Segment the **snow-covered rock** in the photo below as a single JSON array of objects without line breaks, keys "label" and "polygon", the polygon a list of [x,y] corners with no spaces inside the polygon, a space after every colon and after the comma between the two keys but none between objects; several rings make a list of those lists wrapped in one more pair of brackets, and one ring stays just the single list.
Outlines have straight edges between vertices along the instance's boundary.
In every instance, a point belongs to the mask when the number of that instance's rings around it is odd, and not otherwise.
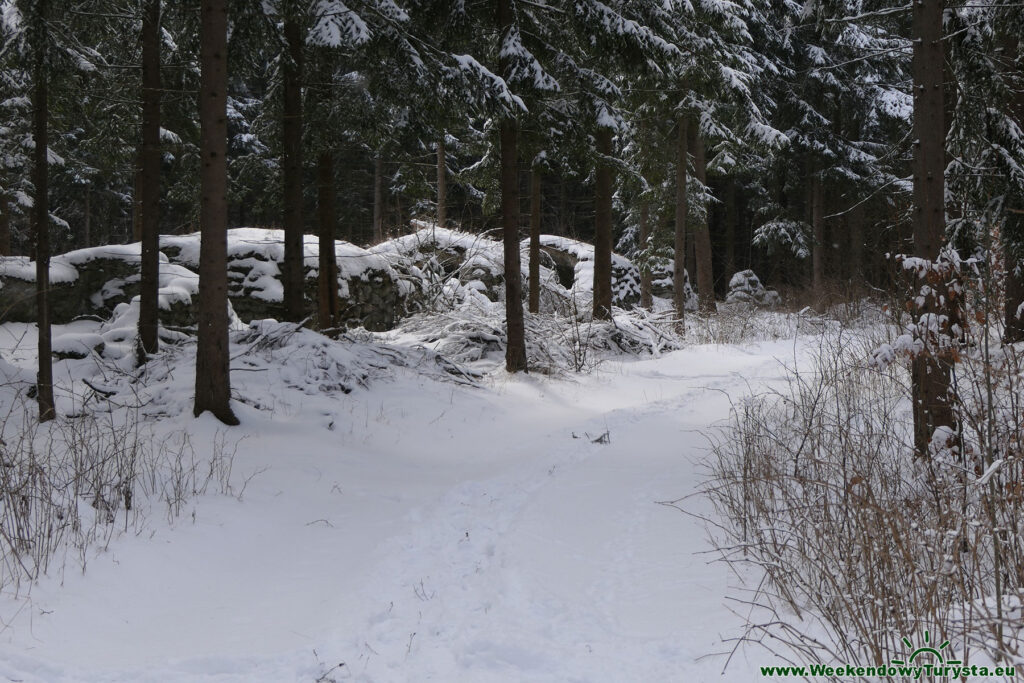
[{"label": "snow-covered rock", "polygon": [[[227,242],[229,297],[239,318],[244,321],[283,317],[283,287],[281,277],[281,264],[284,258],[283,230],[252,228],[236,228],[228,231]],[[402,298],[398,275],[386,258],[344,241],[335,241],[335,252],[338,268],[338,288],[341,321],[373,330],[389,329],[394,323],[400,310]],[[180,236],[161,236],[161,249],[174,263],[198,272],[200,245],[200,233]],[[319,264],[319,239],[313,235],[304,235],[305,298],[311,303],[316,301]]]},{"label": "snow-covered rock", "polygon": [[733,275],[729,283],[729,291],[726,299],[726,303],[742,303],[762,307],[775,307],[781,305],[781,296],[774,290],[766,289],[757,276],[752,270],[744,270]]},{"label": "snow-covered rock", "polygon": [[[589,292],[593,291],[594,259],[594,245],[564,237],[552,235],[540,235],[541,250],[551,257],[561,285],[574,293]],[[621,255],[612,253],[612,304],[624,308],[631,308],[639,303],[640,293],[640,270],[631,262]]]},{"label": "snow-covered rock", "polygon": [[94,333],[69,334],[55,336],[51,341],[53,357],[62,358],[86,358],[94,352],[102,355],[105,345],[103,338],[99,335]]},{"label": "snow-covered rock", "polygon": [[[651,259],[650,264],[653,296],[672,300],[674,296],[674,259],[656,257]],[[689,279],[688,271],[684,270],[684,281],[683,285],[685,292],[684,305],[685,311],[696,311],[698,307],[698,299]]]},{"label": "snow-covered rock", "polygon": [[401,278],[403,295],[407,312],[437,305],[439,299],[449,302],[460,301],[478,294],[494,302],[503,296],[504,270],[502,243],[485,236],[455,231],[419,221],[412,221],[415,232],[382,243],[370,248],[370,253],[385,259]]}]

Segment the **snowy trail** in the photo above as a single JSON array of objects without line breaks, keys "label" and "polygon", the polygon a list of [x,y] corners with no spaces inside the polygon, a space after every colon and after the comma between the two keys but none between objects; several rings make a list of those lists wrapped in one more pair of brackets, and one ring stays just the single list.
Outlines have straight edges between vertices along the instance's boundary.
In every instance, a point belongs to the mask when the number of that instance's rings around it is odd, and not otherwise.
[{"label": "snowy trail", "polygon": [[[743,622],[726,607],[729,570],[711,560],[700,522],[658,502],[688,495],[700,483],[707,431],[728,416],[729,401],[779,379],[779,359],[793,358],[793,341],[744,347],[698,347],[647,361],[606,363],[597,374],[571,382],[531,378],[499,381],[491,390],[469,390],[408,378],[338,400],[312,396],[286,406],[272,419],[255,411],[243,415],[244,440],[234,463],[240,474],[260,472],[249,484],[243,501],[210,495],[195,502],[195,521],[182,519],[171,528],[156,521],[144,536],[119,539],[91,562],[85,577],[73,572],[38,583],[28,603],[7,599],[0,603],[7,628],[0,632],[0,678],[29,681],[314,681],[325,672],[338,681],[748,681],[757,678],[755,664],[771,663],[763,652],[737,655],[723,677],[721,669]],[[198,434],[212,434],[214,423],[203,419],[192,424]],[[694,498],[687,509],[706,515],[707,503]],[[591,442],[607,430],[610,444]]]}]

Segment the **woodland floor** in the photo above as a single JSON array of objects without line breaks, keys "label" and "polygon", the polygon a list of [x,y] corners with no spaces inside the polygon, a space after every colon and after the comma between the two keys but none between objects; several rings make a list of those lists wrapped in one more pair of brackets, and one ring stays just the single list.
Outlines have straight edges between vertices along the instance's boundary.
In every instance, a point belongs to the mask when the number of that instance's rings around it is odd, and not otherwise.
[{"label": "woodland floor", "polygon": [[[726,596],[742,594],[741,580],[711,554],[701,516],[713,514],[701,496],[680,503],[692,516],[661,503],[693,494],[704,480],[703,459],[732,402],[781,381],[783,361],[791,364],[803,344],[792,340],[751,344],[694,346],[656,358],[604,360],[591,374],[550,377],[490,372],[474,387],[445,382],[402,367],[347,394],[302,391],[294,357],[262,372],[234,373],[241,426],[227,431],[207,416],[193,420],[188,411],[148,420],[155,440],[172,431],[188,431],[198,454],[219,438],[235,453],[232,465],[234,496],[209,493],[190,500],[181,516],[171,522],[158,509],[90,554],[85,574],[73,561],[0,600],[0,679],[25,682],[102,681],[474,681],[750,681],[774,658],[758,647],[735,647],[744,625],[745,607]],[[158,394],[166,407],[188,403],[192,366],[187,350],[178,357]],[[30,327],[0,325],[5,360],[29,370],[35,357]],[[58,363],[57,376],[78,377],[82,361]],[[295,388],[282,388],[281,380],[294,375]]]}]

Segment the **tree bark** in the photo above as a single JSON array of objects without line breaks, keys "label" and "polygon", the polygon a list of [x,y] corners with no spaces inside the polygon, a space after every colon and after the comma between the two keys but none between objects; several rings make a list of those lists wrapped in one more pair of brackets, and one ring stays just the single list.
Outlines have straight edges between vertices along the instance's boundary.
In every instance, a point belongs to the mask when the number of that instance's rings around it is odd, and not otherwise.
[{"label": "tree bark", "polygon": [[[1004,250],[1004,266],[1006,270],[1004,277],[1004,325],[1003,342],[1008,343],[1014,343],[1024,341],[1024,264],[1016,251],[1021,247],[1014,245],[1005,245]],[[1019,217],[1013,217],[1007,216],[1006,223],[1015,222],[1019,224],[1013,227],[1019,231],[1024,231],[1024,220]]]},{"label": "tree bark", "polygon": [[336,221],[333,155],[329,150],[319,154],[317,167],[318,183],[319,260],[318,283],[319,327],[323,329],[334,327],[338,324],[337,320],[339,303],[338,294],[338,272],[335,245],[335,231]]},{"label": "tree bark", "polygon": [[87,184],[85,188],[84,222],[83,237],[84,246],[88,247],[92,246],[91,223],[91,184]]},{"label": "tree bark", "polygon": [[556,225],[556,234],[560,236],[565,236],[569,234],[569,223],[568,192],[567,183],[564,176],[560,178],[559,187],[559,200],[558,219]]},{"label": "tree bark", "polygon": [[140,145],[136,152],[135,161],[135,166],[133,174],[133,188],[132,205],[133,209],[131,225],[131,240],[134,242],[140,242],[142,238],[142,202],[141,195],[142,173],[142,149]]},{"label": "tree bark", "polygon": [[[912,68],[914,103],[913,130],[914,145],[913,180],[914,215],[913,235],[915,256],[934,261],[939,255],[945,231],[944,196],[945,142],[947,131],[944,106],[944,48],[942,38],[943,0],[920,0],[913,3],[912,26],[913,47]],[[957,430],[953,414],[950,390],[951,362],[934,351],[927,351],[917,355],[912,362],[912,397],[916,454],[926,456],[935,429],[944,426]],[[933,304],[927,303],[914,314],[940,313]]]},{"label": "tree bark", "polygon": [[[703,219],[694,225],[694,246],[697,276],[699,308],[703,312],[708,313],[716,311],[711,241],[708,223],[708,213],[710,207],[706,207]],[[702,184],[706,185],[706,167],[704,143],[697,126],[692,126],[691,131],[693,138],[694,164],[696,177]]]},{"label": "tree bark", "polygon": [[33,159],[35,255],[36,259],[36,288],[38,347],[37,400],[40,423],[52,420],[56,417],[53,388],[51,329],[49,298],[49,270],[50,262],[48,188],[48,83],[47,77],[48,7],[47,0],[39,0],[33,21],[37,23],[33,32],[35,40],[33,70],[34,87],[33,116]]},{"label": "tree bark", "polygon": [[641,281],[640,306],[645,309],[651,310],[653,306],[652,279],[649,265],[650,249],[649,240],[650,236],[649,217],[650,204],[648,199],[645,197],[640,200],[639,215],[639,249],[646,254],[644,265],[640,270]]},{"label": "tree bark", "polygon": [[531,170],[531,201],[530,224],[529,259],[529,311],[535,314],[539,312],[540,290],[540,255],[541,213],[541,173],[538,167],[534,166]]},{"label": "tree bark", "polygon": [[10,199],[5,195],[0,195],[0,256],[7,256],[11,255],[10,209]]},{"label": "tree bark", "polygon": [[812,287],[814,299],[818,304],[819,312],[825,301],[825,246],[823,199],[823,191],[821,178],[812,165],[812,171],[809,176],[811,209],[812,243]]},{"label": "tree bark", "polygon": [[373,238],[375,245],[384,241],[383,229],[383,160],[379,154],[374,161],[374,173],[373,178],[374,192],[373,215]]},{"label": "tree bark", "polygon": [[[1021,191],[1019,185],[1014,185],[1015,191],[1011,191],[1006,199],[1005,218],[1002,234],[1005,273],[1004,292],[1004,342],[1009,343],[1024,341],[1024,195]],[[1016,92],[1011,103],[1012,118],[1019,124],[1024,123],[1024,87],[1019,87]],[[1007,56],[1013,58],[1012,63],[1019,64],[1020,55],[1017,41],[1009,35],[1004,38]],[[1018,72],[1018,77],[1024,82],[1024,74]]]},{"label": "tree bark", "polygon": [[[517,142],[518,138],[517,121],[509,112],[500,121],[500,174],[505,284],[506,288],[506,325],[507,329],[506,368],[508,372],[528,371],[525,339],[525,328],[522,295],[522,280],[519,235],[520,208]],[[497,19],[499,30],[499,41],[503,42],[513,27],[513,9],[511,0],[497,0]],[[499,61],[499,73],[506,78],[512,68],[509,56],[500,56]]]},{"label": "tree bark", "polygon": [[443,131],[437,143],[437,227],[446,228],[447,218],[447,206],[446,159],[445,136]]},{"label": "tree bark", "polygon": [[850,246],[849,263],[851,280],[855,286],[861,285],[864,280],[863,258],[864,248],[864,203],[855,197],[855,203],[847,214],[849,230]]},{"label": "tree bark", "polygon": [[284,22],[284,34],[287,52],[283,61],[283,102],[282,115],[284,260],[282,276],[283,280],[285,316],[293,322],[301,321],[305,316],[304,285],[305,277],[302,175],[303,165],[302,135],[303,129],[302,109],[303,49],[304,45],[301,25],[295,14],[297,3],[285,3],[289,10]]},{"label": "tree bark", "polygon": [[674,249],[673,294],[674,307],[678,323],[682,327],[685,318],[686,248],[686,230],[688,214],[687,176],[688,156],[688,122],[685,116],[679,114],[677,121],[676,189],[675,200]]},{"label": "tree bark", "polygon": [[142,27],[142,149],[140,173],[141,243],[141,271],[139,319],[138,324],[139,342],[137,354],[140,365],[150,355],[158,352],[159,237],[160,166],[161,162],[160,135],[161,80],[160,75],[160,22],[161,0],[148,0],[145,6]]},{"label": "tree bark", "polygon": [[736,236],[739,220],[739,213],[737,203],[736,180],[731,177],[726,180],[725,215],[725,275],[729,278],[737,272],[736,261]]},{"label": "tree bark", "polygon": [[599,156],[596,169],[595,208],[594,278],[593,287],[593,319],[611,319],[612,297],[612,276],[611,269],[612,235],[613,172],[610,160],[612,152],[612,129],[601,127],[595,133],[596,152]]},{"label": "tree bark", "polygon": [[201,232],[199,298],[197,317],[198,331],[194,415],[209,411],[224,424],[235,425],[239,423],[230,406],[230,386],[226,252],[227,234],[227,121],[226,102],[227,80],[227,34],[228,0],[203,0],[201,7],[200,59],[201,75],[199,102],[201,167],[200,172],[200,228]]}]

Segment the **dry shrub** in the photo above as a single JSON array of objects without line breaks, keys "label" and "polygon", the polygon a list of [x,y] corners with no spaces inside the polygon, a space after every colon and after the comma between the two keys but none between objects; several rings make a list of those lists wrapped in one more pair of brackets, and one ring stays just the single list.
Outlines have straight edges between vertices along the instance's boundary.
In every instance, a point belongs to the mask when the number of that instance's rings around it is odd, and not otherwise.
[{"label": "dry shrub", "polygon": [[721,517],[711,535],[725,562],[753,566],[765,579],[755,592],[737,597],[770,616],[749,625],[748,638],[764,643],[789,660],[878,664],[907,653],[902,638],[917,639],[927,629],[935,643],[951,640],[951,652],[967,662],[1020,662],[1024,574],[1022,498],[1021,415],[1018,383],[1023,368],[1015,354],[1000,355],[998,362],[977,350],[974,364],[961,364],[959,382],[976,390],[959,404],[965,429],[960,447],[925,459],[914,457],[908,374],[899,364],[880,369],[864,361],[881,340],[840,328],[825,330],[810,370],[789,369],[786,390],[744,401],[735,407],[732,424],[715,443],[707,492]]},{"label": "dry shrub", "polygon": [[[156,437],[139,420],[138,409],[87,410],[39,425],[30,400],[13,385],[0,385],[0,390],[17,392],[5,415],[0,415],[0,590],[18,594],[24,581],[31,583],[43,575],[75,566],[84,571],[91,556],[122,532],[141,532],[152,512],[162,510],[170,521],[182,514],[187,501],[208,491],[234,495],[232,476],[234,449],[229,447],[225,433],[218,434],[205,455],[197,455],[186,432],[181,431]],[[95,397],[86,397],[77,403],[85,407]]]}]

